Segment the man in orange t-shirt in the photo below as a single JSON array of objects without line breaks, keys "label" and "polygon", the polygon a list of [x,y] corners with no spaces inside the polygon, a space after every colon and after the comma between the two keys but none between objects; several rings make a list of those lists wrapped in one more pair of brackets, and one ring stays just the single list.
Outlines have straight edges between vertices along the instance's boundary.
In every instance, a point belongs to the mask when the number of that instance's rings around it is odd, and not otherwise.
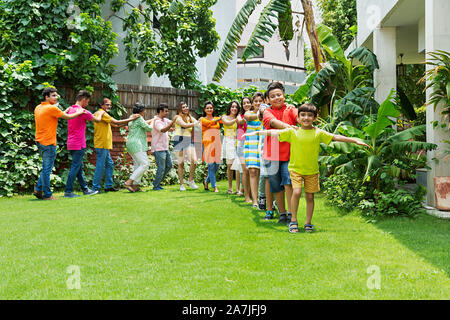
[{"label": "man in orange t-shirt", "polygon": [[[292,194],[292,187],[288,167],[290,156],[290,146],[289,142],[280,142],[276,136],[265,136],[263,156],[265,163],[265,168],[269,178],[270,190],[273,193],[277,203],[280,215],[278,223],[289,223],[291,218],[290,201]],[[289,108],[285,105],[284,86],[278,82],[274,82],[268,85],[267,92],[271,107],[266,109],[263,115],[263,125],[266,130],[275,129],[285,129],[297,124],[297,118],[298,114],[296,108]],[[285,195],[287,199],[288,211],[286,211],[285,204]]]},{"label": "man in orange t-shirt", "polygon": [[45,200],[55,200],[50,189],[50,176],[54,165],[54,161],[56,157],[56,142],[57,122],[59,118],[67,120],[75,118],[83,113],[85,109],[82,109],[70,115],[64,112],[57,107],[57,103],[59,96],[55,88],[45,88],[42,94],[45,101],[36,107],[34,111],[36,128],[35,135],[35,139],[39,152],[42,157],[43,161],[42,169],[36,186],[34,190],[34,194],[37,198]]}]

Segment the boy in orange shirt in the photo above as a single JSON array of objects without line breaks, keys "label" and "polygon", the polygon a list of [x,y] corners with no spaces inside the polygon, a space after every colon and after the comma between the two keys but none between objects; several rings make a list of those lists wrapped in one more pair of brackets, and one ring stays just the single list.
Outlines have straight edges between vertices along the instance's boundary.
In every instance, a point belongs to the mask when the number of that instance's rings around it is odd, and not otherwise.
[{"label": "boy in orange shirt", "polygon": [[50,189],[50,177],[56,156],[56,144],[57,122],[59,118],[70,120],[75,118],[84,113],[84,108],[74,113],[68,114],[59,109],[57,105],[59,96],[55,88],[45,88],[42,93],[44,101],[34,109],[36,129],[35,134],[35,139],[39,152],[42,157],[43,161],[42,169],[36,186],[34,190],[34,194],[38,199],[49,200],[55,200]]}]

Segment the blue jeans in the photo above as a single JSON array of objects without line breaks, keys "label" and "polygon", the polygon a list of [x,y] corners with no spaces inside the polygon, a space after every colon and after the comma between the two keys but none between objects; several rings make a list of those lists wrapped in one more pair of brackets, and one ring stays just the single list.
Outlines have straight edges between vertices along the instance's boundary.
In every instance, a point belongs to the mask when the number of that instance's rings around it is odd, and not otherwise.
[{"label": "blue jeans", "polygon": [[114,163],[110,155],[109,149],[96,148],[96,167],[93,180],[92,190],[95,191],[99,190],[101,188],[101,184],[104,174],[105,176],[105,182],[104,189],[113,188],[113,171]]},{"label": "blue jeans", "polygon": [[208,175],[206,179],[206,183],[212,182],[211,183],[211,185],[214,189],[216,186],[216,173],[219,168],[220,164],[218,163],[209,163],[207,164],[208,170]]},{"label": "blue jeans", "polygon": [[83,191],[86,191],[88,188],[87,184],[84,178],[83,171],[83,159],[86,149],[82,148],[81,150],[70,150],[72,157],[72,162],[71,166],[67,180],[65,190],[66,193],[70,193],[73,192],[73,183],[77,178],[80,186]]},{"label": "blue jeans", "polygon": [[48,198],[52,196],[52,193],[50,189],[50,177],[54,164],[56,157],[56,146],[53,145],[45,146],[37,142],[38,149],[39,153],[43,160],[42,168],[36,187],[35,191],[43,192],[43,197]]},{"label": "blue jeans", "polygon": [[168,150],[166,151],[155,151],[154,154],[157,166],[157,173],[156,171],[154,182],[153,181],[154,188],[158,188],[172,167],[172,160],[169,152]]},{"label": "blue jeans", "polygon": [[288,169],[289,161],[273,161],[265,160],[265,164],[268,175],[270,187],[270,192],[275,193],[280,192],[284,190],[284,185],[291,185],[290,173]]}]

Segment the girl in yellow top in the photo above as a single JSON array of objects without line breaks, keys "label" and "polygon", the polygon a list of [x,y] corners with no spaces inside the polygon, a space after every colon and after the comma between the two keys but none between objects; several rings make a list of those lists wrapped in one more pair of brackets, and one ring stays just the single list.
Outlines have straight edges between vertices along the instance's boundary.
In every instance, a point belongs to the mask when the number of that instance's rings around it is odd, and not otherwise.
[{"label": "girl in yellow top", "polygon": [[207,101],[204,106],[203,115],[199,120],[202,126],[203,161],[207,162],[208,168],[208,176],[204,182],[205,190],[208,190],[208,183],[211,182],[211,186],[214,188],[214,192],[219,192],[216,183],[216,173],[221,162],[221,154],[220,125],[222,122],[221,117],[214,117],[214,107],[212,101]]},{"label": "girl in yellow top", "polygon": [[189,107],[185,102],[181,101],[177,107],[177,118],[174,127],[175,127],[173,140],[174,144],[173,152],[177,153],[178,175],[180,183],[180,191],[185,191],[186,189],[184,185],[184,162],[189,160],[190,166],[189,179],[187,185],[193,189],[198,189],[198,187],[195,183],[194,178],[197,159],[193,143],[192,142],[192,131],[197,122],[190,114]]},{"label": "girl in yellow top", "polygon": [[[224,136],[222,146],[222,159],[226,160],[227,168],[227,176],[229,187],[227,194],[233,194],[233,188],[232,184],[233,178],[233,173],[231,168],[233,161],[237,158],[236,151],[237,122],[237,116],[240,110],[240,104],[236,101],[232,101],[227,107],[226,111],[226,115],[222,115],[222,119],[224,132]],[[236,170],[236,180],[240,179],[240,174],[238,170]]]}]

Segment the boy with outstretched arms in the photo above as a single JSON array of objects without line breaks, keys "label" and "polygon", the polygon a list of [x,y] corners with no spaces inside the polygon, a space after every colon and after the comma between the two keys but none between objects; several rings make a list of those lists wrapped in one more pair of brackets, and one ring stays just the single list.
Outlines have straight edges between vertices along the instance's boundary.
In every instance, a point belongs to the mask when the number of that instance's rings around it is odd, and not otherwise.
[{"label": "boy with outstretched arms", "polygon": [[258,134],[267,136],[278,137],[280,142],[290,142],[290,161],[288,166],[293,189],[291,200],[292,217],[289,226],[289,232],[294,233],[298,232],[297,212],[302,189],[302,182],[304,182],[305,195],[306,201],[306,222],[304,226],[305,231],[309,232],[313,231],[314,227],[311,223],[314,209],[314,193],[320,191],[318,157],[321,143],[329,144],[332,140],[337,141],[356,144],[362,146],[369,147],[367,144],[357,139],[329,133],[314,126],[313,123],[317,118],[317,108],[311,104],[304,104],[298,108],[298,116],[297,121],[301,128],[295,128],[291,127],[283,130],[265,130],[251,133],[247,135]]}]

